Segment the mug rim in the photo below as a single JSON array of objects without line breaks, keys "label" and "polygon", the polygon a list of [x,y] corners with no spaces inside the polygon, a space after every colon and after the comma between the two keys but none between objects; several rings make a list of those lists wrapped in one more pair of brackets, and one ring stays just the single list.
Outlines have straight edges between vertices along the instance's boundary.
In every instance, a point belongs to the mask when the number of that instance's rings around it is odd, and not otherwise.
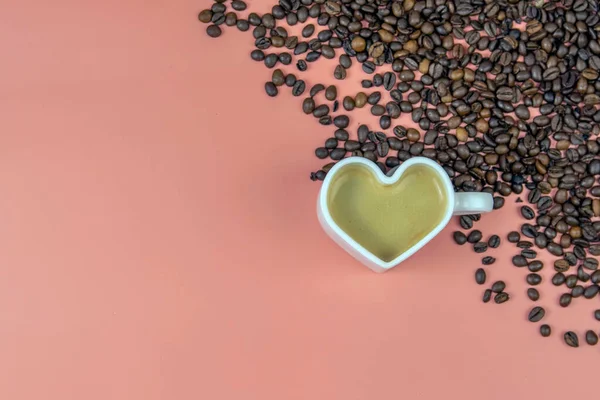
[{"label": "mug rim", "polygon": [[[318,208],[321,223],[326,224],[333,234],[370,262],[384,270],[388,270],[404,261],[419,250],[441,232],[449,222],[453,214],[455,202],[455,193],[450,179],[445,171],[440,165],[426,157],[414,157],[404,162],[393,170],[391,176],[386,176],[375,163],[362,157],[352,156],[337,162],[328,173],[324,180],[319,193]],[[387,186],[397,182],[408,168],[417,164],[422,164],[433,168],[442,179],[448,200],[444,216],[437,226],[417,243],[394,259],[387,262],[374,255],[341,229],[331,216],[327,202],[330,184],[334,176],[345,167],[353,164],[360,164],[372,171],[380,183]]]}]

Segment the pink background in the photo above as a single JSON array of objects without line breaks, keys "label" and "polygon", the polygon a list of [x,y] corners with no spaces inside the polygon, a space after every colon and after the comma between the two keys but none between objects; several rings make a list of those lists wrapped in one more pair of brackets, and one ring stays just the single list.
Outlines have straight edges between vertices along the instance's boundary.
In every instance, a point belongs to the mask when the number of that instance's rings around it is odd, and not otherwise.
[{"label": "pink background", "polygon": [[[478,399],[567,398],[591,393],[597,379],[599,348],[568,349],[561,340],[564,329],[584,330],[600,326],[589,314],[600,302],[577,302],[568,310],[556,309],[557,291],[546,282],[541,288],[554,334],[546,340],[538,336],[538,325],[525,321],[531,303],[525,299],[524,271],[511,267],[512,246],[490,252],[500,260],[489,268],[489,280],[506,279],[513,300],[502,305],[480,303],[483,288],[474,283],[473,274],[482,256],[450,243],[455,222],[425,249],[390,274],[376,275],[357,263],[326,238],[315,218],[315,201],[319,186],[307,177],[322,164],[312,153],[334,131],[301,114],[300,101],[286,91],[275,100],[265,96],[263,86],[271,72],[249,59],[252,37],[229,28],[220,40],[209,39],[195,16],[210,0],[153,0],[57,1],[3,0],[0,28],[0,354],[0,399],[33,399],[145,399]],[[479,227],[486,237],[494,231],[505,235],[518,221],[512,198],[503,211],[484,217]],[[319,63],[308,82],[315,83],[321,67],[330,78],[333,63]],[[262,12],[272,1],[254,1],[250,10]],[[340,94],[355,92],[358,75],[350,73],[356,84],[340,87]]]}]

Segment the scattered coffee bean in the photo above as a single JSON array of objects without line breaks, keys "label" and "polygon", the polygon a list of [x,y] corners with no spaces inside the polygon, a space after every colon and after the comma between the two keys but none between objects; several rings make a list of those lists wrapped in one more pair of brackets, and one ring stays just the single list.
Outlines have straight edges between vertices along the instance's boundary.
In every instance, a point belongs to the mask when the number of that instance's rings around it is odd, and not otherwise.
[{"label": "scattered coffee bean", "polygon": [[487,244],[483,242],[479,242],[475,244],[474,244],[473,248],[476,253],[482,253],[487,251]]},{"label": "scattered coffee bean", "polygon": [[598,336],[594,331],[590,330],[589,330],[587,331],[586,332],[586,341],[588,345],[595,346],[598,342]]},{"label": "scattered coffee bean", "polygon": [[482,264],[485,265],[490,265],[494,263],[495,263],[496,259],[495,258],[490,256],[487,256],[482,258]]},{"label": "scattered coffee bean", "polygon": [[455,231],[453,234],[453,238],[456,244],[463,245],[467,242],[467,237],[463,232],[459,231]]},{"label": "scattered coffee bean", "polygon": [[562,307],[567,307],[570,305],[572,298],[571,294],[565,293],[561,295],[559,299],[559,305]]},{"label": "scattered coffee bean", "polygon": [[540,333],[542,337],[549,337],[551,334],[551,327],[549,326],[550,325],[544,324],[540,326]]},{"label": "scattered coffee bean", "polygon": [[569,331],[564,334],[564,340],[567,345],[571,347],[575,347],[575,348],[579,347],[579,341],[577,335],[573,332]]},{"label": "scattered coffee bean", "polygon": [[514,266],[519,267],[524,267],[528,265],[528,261],[527,260],[524,256],[520,255],[517,255],[512,258],[512,262]]},{"label": "scattered coffee bean", "polygon": [[468,242],[473,244],[479,242],[482,238],[482,233],[478,230],[474,230],[470,232],[467,238]]},{"label": "scattered coffee bean", "polygon": [[495,303],[500,304],[501,304],[509,300],[509,296],[506,292],[502,292],[495,295],[494,298]]},{"label": "scattered coffee bean", "polygon": [[488,246],[491,248],[498,248],[500,245],[501,241],[499,236],[497,235],[492,235],[488,240]]},{"label": "scattered coffee bean", "polygon": [[482,284],[484,284],[486,280],[486,275],[485,271],[481,268],[480,268],[476,270],[475,277],[476,282],[481,285]]},{"label": "scattered coffee bean", "polygon": [[491,299],[492,294],[492,290],[488,289],[487,288],[484,292],[482,299],[482,300],[484,303],[488,303]]},{"label": "scattered coffee bean", "polygon": [[539,322],[545,316],[545,312],[544,308],[537,306],[536,306],[529,312],[528,319],[531,322]]},{"label": "scattered coffee bean", "polygon": [[542,282],[542,278],[539,274],[535,273],[531,273],[527,275],[526,280],[526,281],[528,284],[533,286],[538,285]]},{"label": "scattered coffee bean", "polygon": [[516,243],[519,242],[520,238],[520,234],[518,232],[514,231],[513,231],[509,233],[507,237],[508,241],[512,243]]},{"label": "scattered coffee bean", "polygon": [[533,288],[528,288],[527,293],[528,298],[533,301],[537,301],[540,297],[539,292],[537,289]]},{"label": "scattered coffee bean", "polygon": [[504,281],[497,281],[492,284],[491,290],[496,293],[500,293],[503,292],[506,287],[506,285]]}]

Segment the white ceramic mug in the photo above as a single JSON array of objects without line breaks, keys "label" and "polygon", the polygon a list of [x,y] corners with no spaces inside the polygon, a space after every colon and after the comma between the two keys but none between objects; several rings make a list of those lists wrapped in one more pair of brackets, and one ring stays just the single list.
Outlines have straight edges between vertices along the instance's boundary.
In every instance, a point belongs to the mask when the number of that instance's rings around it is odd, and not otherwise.
[{"label": "white ceramic mug", "polygon": [[[427,158],[421,157],[414,157],[404,162],[387,176],[379,168],[376,164],[362,157],[351,157],[338,162],[328,173],[322,185],[317,202],[317,208],[318,218],[325,232],[341,247],[369,268],[376,272],[385,272],[405,260],[419,250],[441,231],[448,223],[453,215],[484,213],[493,211],[493,196],[488,193],[455,193],[451,181],[444,169],[435,162]],[[441,222],[431,232],[409,249],[393,260],[386,262],[377,257],[358,243],[339,227],[332,218],[328,208],[328,192],[332,180],[337,173],[347,166],[359,164],[371,170],[382,185],[389,185],[397,182],[408,168],[415,165],[427,165],[435,170],[444,184],[446,192],[447,203],[446,212]]]}]

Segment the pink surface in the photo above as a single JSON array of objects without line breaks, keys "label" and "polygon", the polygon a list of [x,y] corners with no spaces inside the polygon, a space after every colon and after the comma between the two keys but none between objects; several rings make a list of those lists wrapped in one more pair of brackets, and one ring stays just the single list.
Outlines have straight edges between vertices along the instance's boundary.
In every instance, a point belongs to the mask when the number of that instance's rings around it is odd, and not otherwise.
[{"label": "pink surface", "polygon": [[[480,303],[481,291],[472,278],[481,256],[452,244],[449,236],[455,223],[416,256],[388,274],[376,275],[357,263],[327,239],[317,223],[314,205],[319,186],[307,178],[319,165],[312,152],[332,131],[300,113],[300,100],[287,93],[273,100],[264,95],[263,85],[271,72],[249,59],[252,37],[230,29],[217,41],[207,37],[195,14],[212,3],[206,0],[7,1],[3,1],[0,45],[2,49],[0,114],[0,398],[9,400],[204,399],[471,399],[574,398],[593,391],[600,348],[567,349],[560,338],[566,328],[581,331],[600,326],[589,314],[599,302],[586,302],[566,311],[555,307],[557,291],[547,283],[541,288],[554,334],[545,340],[525,318],[531,305],[525,298],[524,271],[509,267],[512,248],[493,251],[500,261],[489,268],[489,279],[506,278],[513,300],[502,305]],[[479,226],[487,237],[493,230],[506,234],[518,221],[515,207],[485,217]],[[251,10],[266,10],[270,1],[253,2]]]}]

